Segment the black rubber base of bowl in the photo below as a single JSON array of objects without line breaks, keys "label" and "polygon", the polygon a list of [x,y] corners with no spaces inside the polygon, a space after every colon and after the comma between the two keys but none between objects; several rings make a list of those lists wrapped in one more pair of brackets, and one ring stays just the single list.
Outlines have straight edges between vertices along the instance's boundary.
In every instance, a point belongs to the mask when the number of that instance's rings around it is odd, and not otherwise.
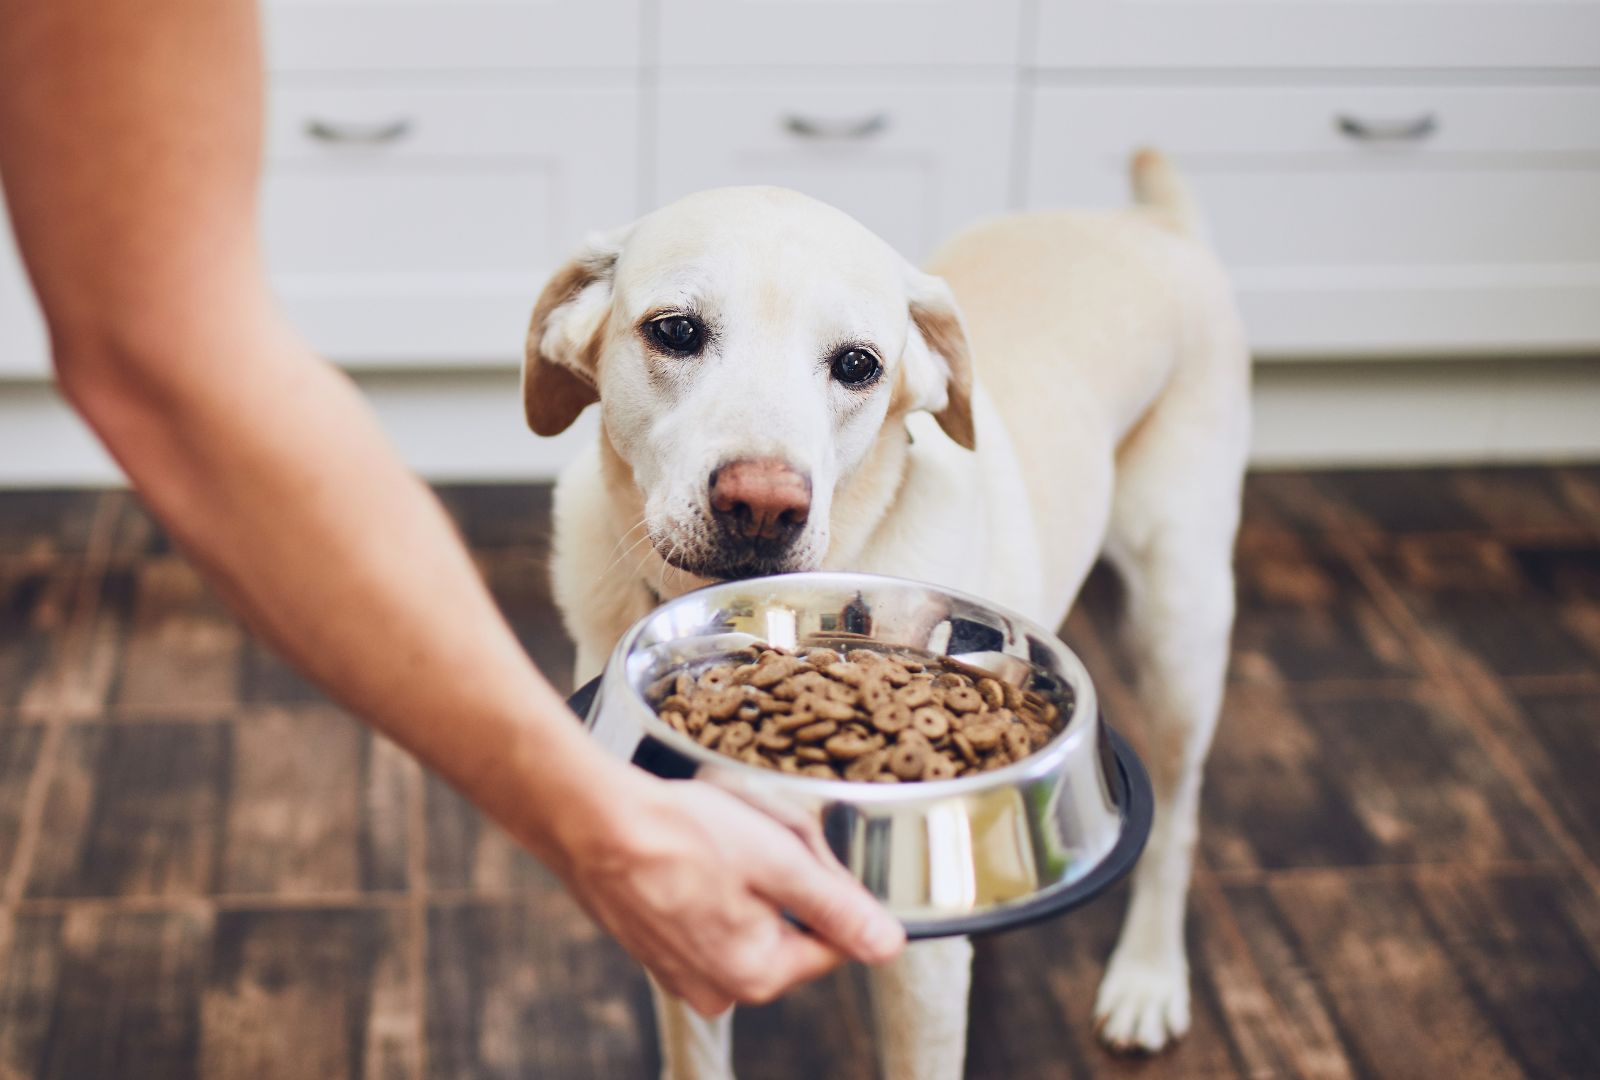
[{"label": "black rubber base of bowl", "polygon": [[[1106,723],[1102,714],[1100,724],[1116,766],[1113,795],[1122,810],[1122,829],[1114,847],[1093,869],[1073,883],[1029,900],[1020,901],[986,912],[929,921],[906,921],[907,938],[916,940],[956,936],[972,936],[1010,930],[1064,914],[1089,902],[1112,887],[1132,869],[1147,842],[1153,816],[1153,791],[1146,771],[1127,741]],[[586,716],[600,684],[596,677],[572,695],[567,703],[581,717]]]}]

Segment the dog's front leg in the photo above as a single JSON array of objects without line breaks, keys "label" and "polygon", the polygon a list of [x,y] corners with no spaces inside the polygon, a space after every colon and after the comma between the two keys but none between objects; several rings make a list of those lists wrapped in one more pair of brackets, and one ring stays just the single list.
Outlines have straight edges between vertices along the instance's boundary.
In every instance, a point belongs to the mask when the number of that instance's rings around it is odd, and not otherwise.
[{"label": "dog's front leg", "polygon": [[733,1014],[731,1009],[714,1019],[705,1018],[680,999],[666,991],[652,977],[651,986],[658,1031],[658,1042],[662,1058],[661,1080],[732,1080],[733,1072],[731,1059]]},{"label": "dog's front leg", "polygon": [[952,938],[912,944],[895,960],[872,970],[871,981],[883,1080],[958,1080],[963,1073],[972,951],[968,938]]},{"label": "dog's front leg", "polygon": [[1128,640],[1138,668],[1138,692],[1146,715],[1150,772],[1155,794],[1154,820],[1145,852],[1134,873],[1131,903],[1095,1004],[1103,1039],[1113,1047],[1154,1051],[1187,1032],[1190,1022],[1188,971],[1184,939],[1184,916],[1196,842],[1203,765],[1218,719],[1225,678],[1233,611],[1233,582],[1230,565],[1231,529],[1218,527],[1207,545],[1200,529],[1169,530],[1134,554],[1112,553],[1128,589]]}]

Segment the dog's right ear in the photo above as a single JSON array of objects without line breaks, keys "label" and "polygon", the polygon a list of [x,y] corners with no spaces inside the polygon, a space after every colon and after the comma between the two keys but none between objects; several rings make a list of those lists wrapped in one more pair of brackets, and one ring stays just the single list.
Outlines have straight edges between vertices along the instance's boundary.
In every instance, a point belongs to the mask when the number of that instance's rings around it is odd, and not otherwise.
[{"label": "dog's right ear", "polygon": [[598,364],[602,336],[610,309],[614,269],[628,228],[611,233],[592,236],[548,282],[536,302],[527,336],[522,377],[522,391],[527,424],[540,436],[556,435],[568,428],[588,405],[598,401]]}]

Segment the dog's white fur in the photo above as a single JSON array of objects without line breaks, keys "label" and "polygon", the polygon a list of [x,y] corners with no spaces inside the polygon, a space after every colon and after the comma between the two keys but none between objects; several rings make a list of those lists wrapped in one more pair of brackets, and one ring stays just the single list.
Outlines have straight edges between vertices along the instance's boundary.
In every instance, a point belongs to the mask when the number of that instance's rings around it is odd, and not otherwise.
[{"label": "dog's white fur", "polygon": [[[1196,236],[1195,211],[1164,157],[1144,150],[1134,160],[1135,207],[1123,212],[1035,214],[989,221],[955,238],[922,273],[849,217],[794,192],[763,188],[723,189],[692,196],[588,245],[545,289],[531,327],[524,388],[530,426],[554,434],[597,398],[602,408],[602,435],[563,473],[556,491],[554,589],[577,648],[577,680],[597,675],[618,636],[658,601],[706,583],[688,570],[716,547],[706,493],[710,471],[729,460],[778,457],[811,477],[813,510],[786,568],[851,568],[923,579],[991,598],[1053,627],[1064,618],[1097,555],[1104,553],[1126,584],[1128,639],[1136,659],[1158,810],[1126,919],[1095,1004],[1105,1040],[1116,1046],[1158,1049],[1190,1025],[1183,925],[1202,767],[1220,706],[1233,612],[1232,554],[1248,435],[1249,356],[1224,272]],[[872,978],[884,1075],[899,1080],[961,1075],[971,946],[960,940],[918,944]],[[706,1020],[658,993],[665,1076],[728,1077],[731,1019]],[[655,313],[693,310],[715,327],[714,347],[690,361],[653,353],[641,328]],[[857,392],[829,379],[827,357],[842,342],[870,344],[887,369],[873,390]]]}]

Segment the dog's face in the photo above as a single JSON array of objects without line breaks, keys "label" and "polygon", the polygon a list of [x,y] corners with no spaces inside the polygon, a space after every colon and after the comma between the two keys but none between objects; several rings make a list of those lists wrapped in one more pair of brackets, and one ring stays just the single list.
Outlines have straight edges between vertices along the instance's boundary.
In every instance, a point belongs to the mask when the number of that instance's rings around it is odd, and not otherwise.
[{"label": "dog's face", "polygon": [[944,282],[915,270],[871,232],[837,210],[793,192],[768,187],[716,190],[689,197],[587,246],[546,286],[533,315],[523,376],[528,424],[541,435],[559,433],[591,402],[599,400],[607,438],[628,466],[641,495],[650,542],[667,563],[705,578],[726,578],[816,568],[828,549],[830,514],[837,486],[861,466],[888,422],[918,408],[934,412],[951,438],[971,449],[970,367],[958,316]]}]

